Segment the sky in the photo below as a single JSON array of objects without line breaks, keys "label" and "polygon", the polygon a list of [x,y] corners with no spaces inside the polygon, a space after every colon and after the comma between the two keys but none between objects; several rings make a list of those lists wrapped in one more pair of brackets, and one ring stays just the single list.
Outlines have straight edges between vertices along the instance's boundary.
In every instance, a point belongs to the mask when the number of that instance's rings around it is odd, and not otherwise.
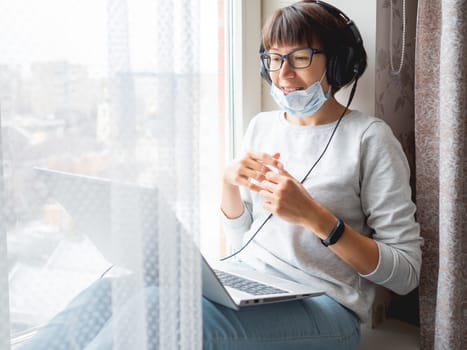
[{"label": "sky", "polygon": [[76,62],[89,63],[105,63],[105,49],[106,5],[104,0],[43,0],[39,1],[23,0],[3,1],[0,6],[0,63],[27,63],[32,61],[49,60],[57,60],[67,58],[73,58]]},{"label": "sky", "polygon": [[[98,71],[107,69],[108,57],[107,50],[108,14],[111,7],[112,20],[118,17],[118,0],[9,0],[0,2],[0,63],[27,65],[32,62],[65,60],[72,63],[86,64],[93,67]],[[127,0],[130,10],[130,42],[132,63],[144,67],[151,58],[158,54],[151,42],[155,38],[147,33],[153,33],[157,25],[157,10],[155,6],[157,0]],[[200,0],[201,12],[200,29],[202,50],[209,55],[216,53],[217,33],[217,0]],[[210,70],[217,68],[206,62],[203,69]],[[121,25],[116,28],[121,29]]]}]

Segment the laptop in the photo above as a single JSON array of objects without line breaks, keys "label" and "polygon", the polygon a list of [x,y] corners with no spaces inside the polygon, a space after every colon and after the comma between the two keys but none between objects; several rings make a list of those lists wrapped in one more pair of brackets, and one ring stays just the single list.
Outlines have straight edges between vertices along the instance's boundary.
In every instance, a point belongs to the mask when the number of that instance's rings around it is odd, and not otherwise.
[{"label": "laptop", "polygon": [[245,307],[265,304],[282,302],[301,299],[320,295],[325,293],[312,287],[304,285],[257,271],[237,263],[215,262],[208,262],[202,255],[203,296],[210,300],[235,310]]},{"label": "laptop", "polygon": [[[173,222],[178,220],[162,199],[156,188],[147,187],[131,184],[114,182],[108,179],[83,175],[43,168],[35,168],[38,178],[45,186],[49,195],[59,203],[73,219],[77,231],[87,236],[101,253],[110,263],[132,269],[132,264],[141,263],[142,259],[138,251],[132,254],[130,250],[120,251],[116,247],[129,247],[124,243],[124,239],[134,239],[134,234],[142,234],[143,255],[154,256],[151,252],[157,249],[157,233],[159,209],[169,210],[174,217]],[[237,263],[207,260],[200,252],[202,268],[202,286],[203,296],[212,301],[232,309],[237,310],[243,307],[294,300],[321,295],[324,291],[256,271]],[[116,195],[124,197],[122,201],[127,208],[120,208],[126,215],[114,215],[115,207],[111,208],[112,202],[111,198]],[[124,230],[117,229],[122,226]]]}]

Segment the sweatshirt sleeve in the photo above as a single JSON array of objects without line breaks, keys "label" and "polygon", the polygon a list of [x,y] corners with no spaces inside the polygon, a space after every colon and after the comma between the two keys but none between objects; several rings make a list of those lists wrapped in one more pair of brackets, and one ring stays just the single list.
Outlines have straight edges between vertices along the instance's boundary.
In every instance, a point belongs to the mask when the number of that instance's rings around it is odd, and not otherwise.
[{"label": "sweatshirt sleeve", "polygon": [[241,216],[237,218],[233,219],[228,219],[222,212],[222,221],[224,229],[224,232],[229,243],[234,250],[241,249],[244,234],[248,231],[253,221],[251,211],[251,203],[243,201],[244,210]]},{"label": "sweatshirt sleeve", "polygon": [[407,294],[418,285],[421,265],[421,250],[422,240],[419,227],[415,220],[416,207],[411,198],[410,177],[410,172],[407,160],[400,144],[393,134],[388,125],[380,120],[371,124],[364,133],[361,140],[361,195],[362,207],[367,218],[367,224],[371,229],[379,250],[379,260],[376,269],[363,277],[375,283],[383,286],[399,294]]}]

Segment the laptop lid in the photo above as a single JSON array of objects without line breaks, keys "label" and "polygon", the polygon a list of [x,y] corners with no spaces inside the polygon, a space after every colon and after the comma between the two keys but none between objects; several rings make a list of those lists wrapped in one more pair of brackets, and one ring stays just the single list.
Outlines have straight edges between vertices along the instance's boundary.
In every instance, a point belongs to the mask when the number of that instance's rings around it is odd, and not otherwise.
[{"label": "laptop lid", "polygon": [[[45,185],[48,195],[55,200],[63,207],[73,220],[73,227],[76,232],[87,237],[110,263],[129,268],[141,266],[142,260],[141,252],[149,254],[151,250],[157,249],[157,237],[159,196],[158,189],[114,181],[108,179],[36,167],[37,179]],[[132,246],[136,249],[127,249]]]}]

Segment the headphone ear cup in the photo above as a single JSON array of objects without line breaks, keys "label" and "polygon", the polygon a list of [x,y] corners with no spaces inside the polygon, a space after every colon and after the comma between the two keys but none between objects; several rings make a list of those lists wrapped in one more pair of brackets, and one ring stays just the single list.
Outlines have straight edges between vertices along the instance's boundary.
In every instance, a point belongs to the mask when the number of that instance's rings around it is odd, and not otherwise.
[{"label": "headphone ear cup", "polygon": [[348,84],[357,76],[358,72],[358,63],[355,59],[355,51],[353,47],[342,46],[337,51],[337,52],[328,59],[327,69],[327,73],[328,83],[335,88],[339,88]]},{"label": "headphone ear cup", "polygon": [[327,60],[327,66],[326,77],[329,84],[334,87],[339,87],[338,79],[336,79],[336,69],[338,69],[338,61],[337,56],[333,55],[330,55]]}]

